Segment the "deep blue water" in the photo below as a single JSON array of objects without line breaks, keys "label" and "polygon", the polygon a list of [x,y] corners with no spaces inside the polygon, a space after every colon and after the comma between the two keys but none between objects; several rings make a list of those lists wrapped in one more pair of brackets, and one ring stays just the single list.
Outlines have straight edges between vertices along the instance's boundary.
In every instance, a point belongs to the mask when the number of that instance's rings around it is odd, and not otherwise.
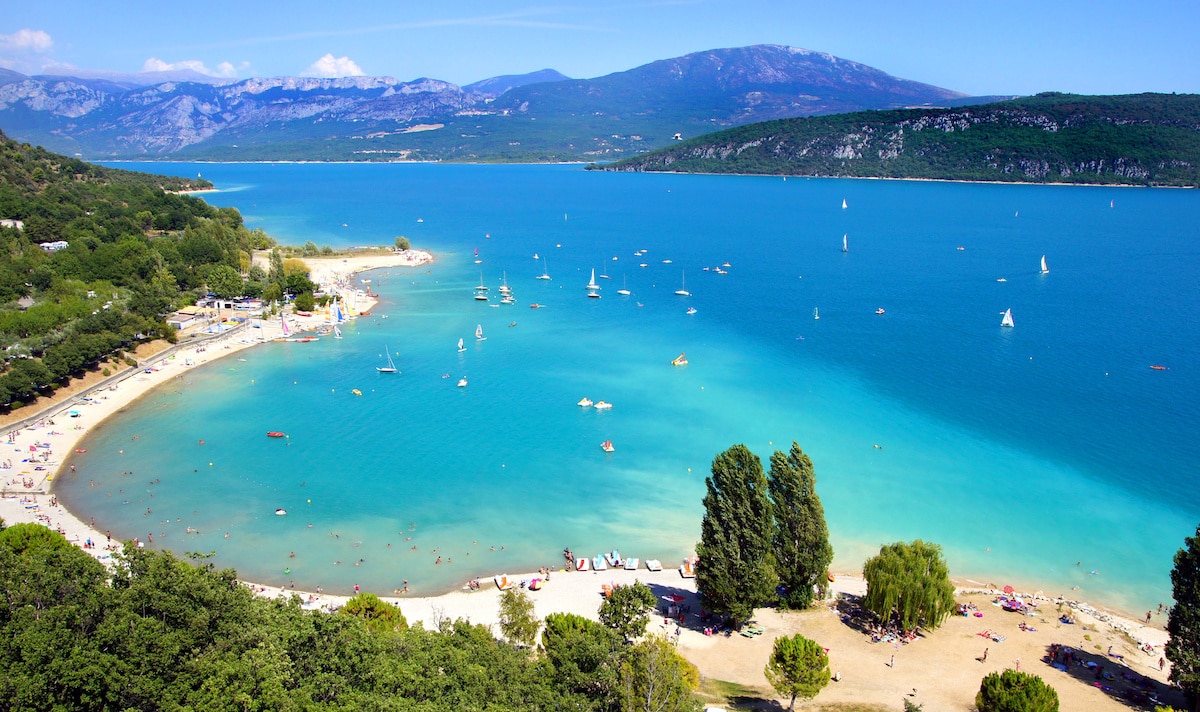
[{"label": "deep blue water", "polygon": [[[253,581],[389,591],[406,579],[418,591],[442,590],[470,577],[553,564],[564,546],[590,553],[611,549],[672,564],[691,551],[698,536],[704,477],[716,452],[742,441],[764,458],[796,439],[813,459],[840,565],[853,568],[885,542],[919,537],[943,544],[955,575],[1017,584],[1140,608],[1168,598],[1171,556],[1200,521],[1195,435],[1200,419],[1198,344],[1200,198],[1195,191],[591,173],[569,166],[153,164],[154,170],[209,177],[222,190],[204,199],[241,209],[248,223],[287,243],[390,244],[398,234],[438,255],[430,267],[368,274],[384,302],[337,341],[266,345],[189,373],[90,436],[78,481],[58,483],[60,497],[105,527],[179,550],[209,551]],[[505,272],[518,304],[494,309],[470,299],[481,274],[494,291]],[[599,301],[583,297],[590,270],[610,275]],[[387,344],[404,374],[390,378],[375,373]],[[616,404],[606,413],[574,405],[583,396]],[[1000,328],[1000,313],[1010,307],[1017,326]],[[287,442],[263,438],[265,430],[286,430]],[[691,363],[683,369],[668,364],[682,350]],[[474,325],[482,324],[489,340],[474,342]],[[685,274],[690,297],[675,296]],[[728,275],[704,270],[729,262]],[[1052,272],[1038,274],[1042,253]],[[615,294],[625,280],[633,296]]]}]

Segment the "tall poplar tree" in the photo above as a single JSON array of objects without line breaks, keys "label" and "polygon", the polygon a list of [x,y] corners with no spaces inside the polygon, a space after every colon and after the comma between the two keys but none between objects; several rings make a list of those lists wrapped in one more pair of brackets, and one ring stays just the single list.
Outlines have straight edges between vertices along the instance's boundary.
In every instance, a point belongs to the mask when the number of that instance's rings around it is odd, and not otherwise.
[{"label": "tall poplar tree", "polygon": [[776,581],[771,559],[772,517],[767,483],[760,459],[745,446],[738,444],[717,455],[712,464],[712,475],[706,479],[705,512],[697,552],[699,559],[696,569],[697,587],[707,608],[727,614],[735,625],[749,620],[755,608],[768,601],[772,594]]},{"label": "tall poplar tree", "polygon": [[784,604],[791,608],[807,608],[813,601],[813,586],[824,579],[834,555],[821,501],[815,490],[815,475],[812,461],[794,441],[788,454],[778,451],[771,456],[768,483],[774,518],[773,549],[776,574],[787,590],[783,597]]},{"label": "tall poplar tree", "polygon": [[1167,628],[1169,636],[1164,656],[1171,662],[1172,667],[1169,679],[1180,686],[1187,696],[1190,708],[1194,711],[1200,709],[1200,525],[1194,537],[1185,537],[1185,546],[1177,551],[1171,576],[1175,604],[1171,607]]}]

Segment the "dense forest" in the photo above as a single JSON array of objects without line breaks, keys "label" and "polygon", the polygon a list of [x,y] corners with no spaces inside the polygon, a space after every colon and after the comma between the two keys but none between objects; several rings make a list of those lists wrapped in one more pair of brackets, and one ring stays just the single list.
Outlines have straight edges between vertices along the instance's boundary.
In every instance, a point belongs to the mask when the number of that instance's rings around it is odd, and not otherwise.
[{"label": "dense forest", "polygon": [[650,153],[593,169],[627,171],[658,171],[846,177],[874,177],[1016,182],[1200,186],[1200,95],[1148,94],[1112,96],[1088,96],[1048,93],[1016,100],[959,108],[872,111],[756,123],[699,137]]},{"label": "dense forest", "polygon": [[272,247],[273,241],[259,230],[247,230],[237,209],[216,207],[179,192],[211,187],[211,183],[113,169],[90,164],[10,140],[0,133],[0,242],[0,345],[5,349],[0,371],[0,409],[15,408],[104,359],[151,338],[174,338],[174,330],[165,323],[164,316],[175,308],[193,303],[200,294],[222,287],[232,295],[261,293],[269,287],[268,275],[250,265],[251,250]]},{"label": "dense forest", "polygon": [[234,570],[218,570],[196,555],[193,561],[128,546],[109,569],[53,531],[36,524],[18,524],[0,531],[0,698],[8,710],[450,710],[609,710],[656,709],[672,712],[698,709],[691,692],[698,680],[695,671],[660,637],[628,645],[614,629],[572,614],[550,614],[540,650],[500,641],[485,627],[461,620],[443,621],[433,630],[408,625],[397,608],[365,593],[335,613],[303,610],[298,596],[286,601],[258,598],[237,581]]}]

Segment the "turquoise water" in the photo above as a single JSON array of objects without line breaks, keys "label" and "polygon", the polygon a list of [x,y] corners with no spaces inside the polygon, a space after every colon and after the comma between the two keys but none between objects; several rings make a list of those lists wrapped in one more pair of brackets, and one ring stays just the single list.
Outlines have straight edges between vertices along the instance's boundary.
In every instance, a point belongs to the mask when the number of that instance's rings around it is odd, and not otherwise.
[{"label": "turquoise water", "polygon": [[[741,441],[763,457],[795,440],[813,457],[839,564],[854,568],[884,542],[918,537],[943,544],[955,575],[1073,595],[1139,610],[1169,598],[1170,557],[1200,520],[1194,438],[1200,417],[1197,359],[1200,198],[1192,191],[590,173],[568,166],[155,164],[154,169],[211,178],[222,190],[204,199],[233,207],[283,242],[345,245],[390,243],[401,233],[439,257],[428,268],[379,270],[369,275],[383,302],[334,341],[268,344],[188,373],[89,436],[76,480],[58,483],[60,497],[105,528],[180,551],[208,552],[249,579],[304,588],[393,590],[406,578],[417,593],[446,590],[473,576],[555,565],[564,546],[589,554],[610,549],[671,564],[691,552],[698,535],[705,476],[715,453]],[[493,309],[470,298],[481,273],[494,292],[505,272],[518,304]],[[583,296],[591,269],[608,274],[600,301]],[[385,345],[392,350],[402,376],[377,375]],[[583,396],[615,404],[607,413],[576,406]],[[682,369],[668,363],[682,351],[691,363]],[[288,432],[286,441],[264,438],[268,429]],[[1009,307],[1017,327],[998,326]],[[729,261],[728,275],[703,270]],[[684,274],[691,298],[676,296]],[[1037,273],[1042,253],[1052,272]],[[489,339],[471,338],[480,323]],[[624,280],[633,296],[616,295]]]}]

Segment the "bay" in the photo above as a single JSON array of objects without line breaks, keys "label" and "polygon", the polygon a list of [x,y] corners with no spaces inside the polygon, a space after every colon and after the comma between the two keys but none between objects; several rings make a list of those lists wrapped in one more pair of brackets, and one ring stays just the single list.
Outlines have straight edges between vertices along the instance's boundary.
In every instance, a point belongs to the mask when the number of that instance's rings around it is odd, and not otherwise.
[{"label": "bay", "polygon": [[[1196,226],[1200,210],[1195,191],[852,180],[591,173],[574,166],[282,164],[136,164],[130,167],[210,178],[221,189],[202,198],[234,207],[281,242],[347,246],[391,243],[399,234],[438,256],[427,268],[370,273],[383,302],[336,341],[265,345],[199,369],[139,402],[89,436],[77,479],[56,485],[73,510],[126,537],[155,533],[156,546],[205,552],[250,580],[312,588],[392,591],[406,578],[418,593],[450,589],[470,577],[558,564],[563,546],[588,555],[611,549],[675,565],[698,540],[705,477],[714,454],[740,441],[765,458],[796,440],[813,459],[840,567],[854,568],[886,541],[920,538],[942,544],[955,575],[1000,584],[1013,583],[1139,610],[1168,599],[1171,556],[1200,519],[1193,436],[1199,422]],[[493,309],[470,298],[481,278],[495,290],[505,274],[518,303]],[[592,269],[609,276],[597,301],[582,289]],[[374,372],[387,346],[403,374],[390,378]],[[607,413],[575,405],[583,396],[615,404]],[[1011,307],[1016,327],[1000,328],[1000,314]],[[286,431],[285,442],[264,438],[266,430]],[[683,351],[690,365],[669,365]],[[690,297],[675,296],[685,278]],[[1052,271],[1038,274],[1043,253]],[[472,339],[478,323],[489,339]]]}]

